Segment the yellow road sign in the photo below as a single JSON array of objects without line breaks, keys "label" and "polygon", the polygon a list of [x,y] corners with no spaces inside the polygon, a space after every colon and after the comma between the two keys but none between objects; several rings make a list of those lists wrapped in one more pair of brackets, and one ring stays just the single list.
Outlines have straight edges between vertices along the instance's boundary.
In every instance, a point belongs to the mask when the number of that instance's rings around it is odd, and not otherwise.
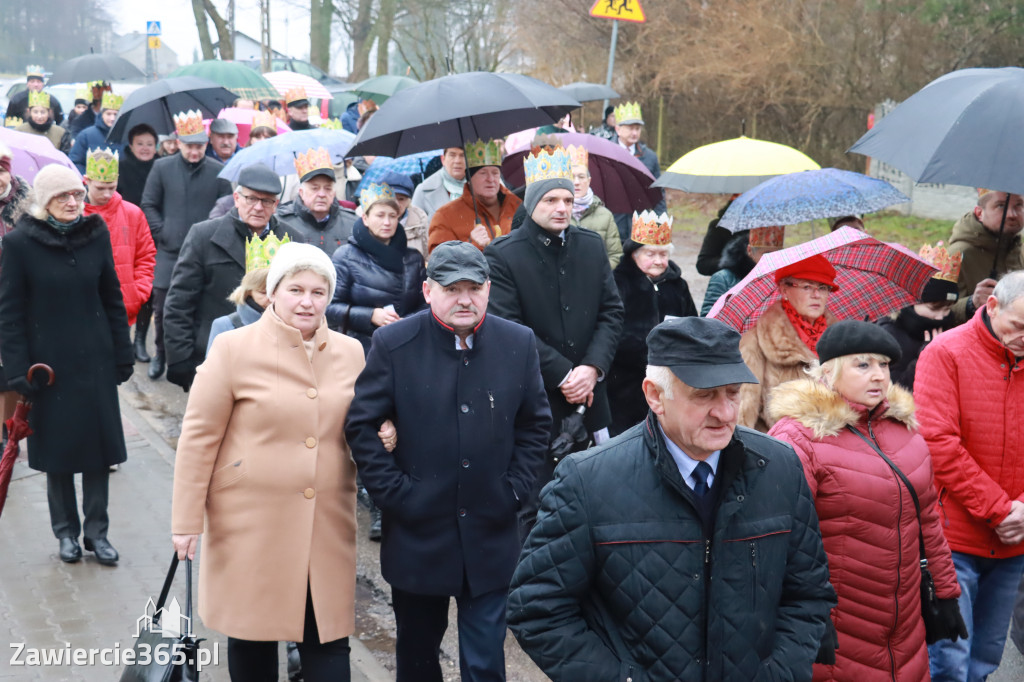
[{"label": "yellow road sign", "polygon": [[594,17],[603,18],[641,23],[647,20],[638,0],[597,0],[592,7],[589,14]]},{"label": "yellow road sign", "polygon": [[148,49],[159,49],[161,46],[161,38],[158,36],[148,36]]}]

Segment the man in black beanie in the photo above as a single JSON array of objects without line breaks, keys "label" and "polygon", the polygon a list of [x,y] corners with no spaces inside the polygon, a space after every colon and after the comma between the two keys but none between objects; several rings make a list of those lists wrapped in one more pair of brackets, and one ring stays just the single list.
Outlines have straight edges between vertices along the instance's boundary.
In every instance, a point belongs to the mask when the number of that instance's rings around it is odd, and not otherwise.
[{"label": "man in black beanie", "polygon": [[610,140],[614,140],[616,136],[615,129],[615,107],[610,105],[604,110],[604,118],[602,124],[589,130],[589,134],[595,135]]}]

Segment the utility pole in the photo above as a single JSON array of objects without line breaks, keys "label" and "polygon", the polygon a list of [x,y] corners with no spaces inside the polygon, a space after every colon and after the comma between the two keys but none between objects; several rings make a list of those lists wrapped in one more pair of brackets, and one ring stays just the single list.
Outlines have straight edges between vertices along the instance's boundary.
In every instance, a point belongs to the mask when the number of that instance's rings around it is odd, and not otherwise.
[{"label": "utility pole", "polygon": [[261,35],[260,39],[261,47],[261,69],[264,73],[271,71],[271,47],[270,24],[270,0],[260,0],[261,28]]},{"label": "utility pole", "polygon": [[232,41],[236,43],[235,32],[235,0],[229,0],[227,14],[227,18],[228,26]]}]

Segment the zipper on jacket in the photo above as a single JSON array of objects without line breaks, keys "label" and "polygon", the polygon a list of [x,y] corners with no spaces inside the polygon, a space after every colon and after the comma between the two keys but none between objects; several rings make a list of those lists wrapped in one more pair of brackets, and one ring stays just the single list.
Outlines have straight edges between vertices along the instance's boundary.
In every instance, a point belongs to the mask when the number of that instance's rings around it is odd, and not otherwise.
[{"label": "zipper on jacket", "polygon": [[752,541],[749,543],[752,567],[752,605],[754,612],[756,612],[757,606],[757,591],[758,587],[757,566],[757,561],[756,544]]},{"label": "zipper on jacket", "polygon": [[943,520],[943,527],[949,527],[949,521],[946,512],[944,508],[944,499],[947,493],[947,489],[944,487],[940,489],[938,496],[938,504]]},{"label": "zipper on jacket", "polygon": [[710,601],[711,553],[712,544],[710,539],[705,539],[705,553],[704,562],[705,566],[704,575],[704,598],[703,611],[704,633],[702,645],[702,657],[700,663],[702,667],[702,677],[706,677],[708,668],[709,652],[708,642]]},{"label": "zipper on jacket", "polygon": [[[903,514],[903,487],[897,475],[888,467],[897,484],[899,498],[897,524],[896,523],[898,557],[896,581],[893,595],[894,599],[894,614],[893,623],[886,641],[886,646],[890,662],[890,674],[893,682],[897,682],[896,675],[895,657],[892,648],[892,640],[899,621],[899,602],[900,572],[902,564],[902,536],[900,520]],[[870,416],[868,422],[868,432],[871,439],[879,450],[882,450],[873,432]]]}]

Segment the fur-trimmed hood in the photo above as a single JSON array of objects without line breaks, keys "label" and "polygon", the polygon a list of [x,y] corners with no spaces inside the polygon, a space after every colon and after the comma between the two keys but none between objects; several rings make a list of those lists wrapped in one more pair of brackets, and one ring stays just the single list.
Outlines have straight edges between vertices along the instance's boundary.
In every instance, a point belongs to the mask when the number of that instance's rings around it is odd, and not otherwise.
[{"label": "fur-trimmed hood", "polygon": [[20,176],[12,176],[10,193],[4,200],[0,200],[0,236],[13,228],[20,218],[25,215],[33,200],[31,185]]},{"label": "fur-trimmed hood", "polygon": [[816,439],[836,436],[844,427],[856,425],[873,414],[876,419],[890,419],[904,424],[910,430],[917,430],[914,401],[910,393],[895,383],[891,384],[884,401],[870,413],[865,407],[852,405],[836,391],[819,382],[808,378],[783,383],[772,391],[767,411],[774,422],[788,416],[812,431]]},{"label": "fur-trimmed hood", "polygon": [[26,214],[17,223],[16,229],[24,232],[33,239],[47,246],[76,248],[84,245],[92,241],[100,234],[108,231],[107,225],[101,216],[97,214],[82,216],[80,221],[66,236],[61,234],[46,222]]}]

